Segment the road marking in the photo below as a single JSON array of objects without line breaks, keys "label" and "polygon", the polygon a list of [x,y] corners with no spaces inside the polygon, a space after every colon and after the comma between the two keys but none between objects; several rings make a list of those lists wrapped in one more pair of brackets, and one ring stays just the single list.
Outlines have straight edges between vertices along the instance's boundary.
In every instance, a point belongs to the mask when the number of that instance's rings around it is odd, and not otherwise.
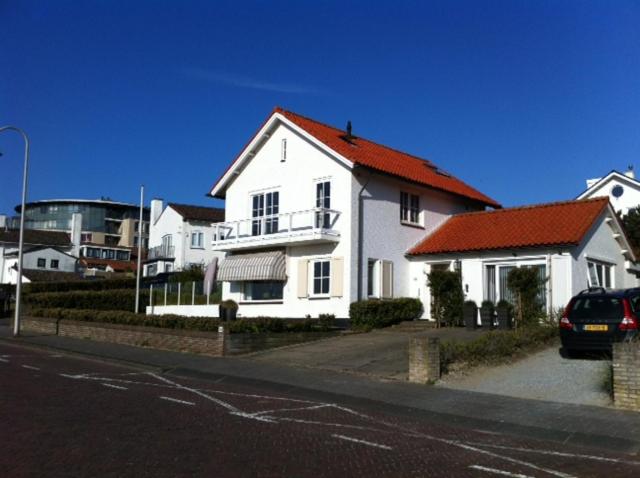
[{"label": "road marking", "polygon": [[4,358],[0,358],[0,362],[9,363],[9,360],[8,360]]},{"label": "road marking", "polygon": [[268,410],[256,412],[249,414],[250,415],[257,416],[270,414],[282,412],[294,411],[298,411],[313,410],[322,408],[331,407],[331,404],[318,404],[313,406],[293,408],[287,408]]},{"label": "road marking", "polygon": [[195,402],[191,402],[177,399],[169,397],[163,396],[161,396],[158,398],[169,401],[186,405],[193,406],[195,405]]},{"label": "road marking", "polygon": [[159,380],[174,386],[176,388],[188,391],[207,399],[233,412],[242,412],[232,405],[228,403],[221,400],[215,398],[196,389],[190,388],[177,383],[160,376],[152,372],[148,372],[148,375],[153,377]]},{"label": "road marking", "polygon": [[229,413],[232,415],[239,416],[243,418],[246,418],[267,423],[277,423],[277,419],[275,417],[263,416],[257,416],[253,414],[238,411],[234,413],[233,411]]},{"label": "road marking", "polygon": [[360,444],[378,448],[388,450],[392,450],[392,447],[389,446],[363,440],[347,436],[336,434],[331,434],[332,437]]},{"label": "road marking", "polygon": [[39,371],[41,369],[39,368],[34,366],[26,365],[22,365],[22,367],[26,369]]},{"label": "road marking", "polygon": [[128,390],[128,388],[120,386],[107,383],[102,383],[103,386],[120,390]]},{"label": "road marking", "polygon": [[509,477],[516,478],[535,478],[528,475],[513,473],[502,470],[476,465],[470,465],[469,468],[477,470]]},{"label": "road marking", "polygon": [[624,460],[599,456],[591,455],[578,454],[548,450],[541,450],[499,445],[476,443],[466,442],[478,446],[514,451],[547,455],[565,457],[587,459],[597,461],[617,463],[626,464],[636,466],[640,466],[640,462],[636,461]]}]

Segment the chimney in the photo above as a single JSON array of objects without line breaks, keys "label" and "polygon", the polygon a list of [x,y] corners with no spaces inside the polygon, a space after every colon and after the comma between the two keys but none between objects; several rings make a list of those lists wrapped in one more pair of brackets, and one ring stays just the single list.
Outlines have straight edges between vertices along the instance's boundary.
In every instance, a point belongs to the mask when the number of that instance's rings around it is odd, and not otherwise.
[{"label": "chimney", "polygon": [[351,139],[352,137],[352,125],[350,119],[347,123],[346,130],[346,135],[348,139]]},{"label": "chimney", "polygon": [[150,226],[154,225],[160,216],[163,210],[163,200],[159,198],[155,198],[151,200],[150,207]]},{"label": "chimney", "polygon": [[628,177],[632,179],[636,179],[635,178],[634,168],[633,165],[629,165],[627,170],[624,174]]},{"label": "chimney", "polygon": [[72,253],[75,257],[79,257],[80,253],[81,236],[82,224],[82,214],[78,213],[73,213],[71,221],[71,231]]}]

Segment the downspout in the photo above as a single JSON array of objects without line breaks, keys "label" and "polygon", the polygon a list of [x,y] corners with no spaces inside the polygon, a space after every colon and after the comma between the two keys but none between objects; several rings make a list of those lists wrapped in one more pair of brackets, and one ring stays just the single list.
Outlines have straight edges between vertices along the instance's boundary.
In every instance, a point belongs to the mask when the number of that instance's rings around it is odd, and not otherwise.
[{"label": "downspout", "polygon": [[549,306],[548,307],[548,314],[550,318],[554,312],[553,305],[553,281],[552,276],[553,278],[552,269],[552,255],[548,253],[547,258],[548,284],[547,290],[548,302]]},{"label": "downspout", "polygon": [[363,268],[362,264],[363,260],[363,233],[364,229],[363,220],[363,193],[367,186],[371,178],[371,174],[370,173],[366,181],[362,186],[358,194],[358,229],[357,252],[357,300],[362,300],[362,290],[363,286],[362,273]]}]

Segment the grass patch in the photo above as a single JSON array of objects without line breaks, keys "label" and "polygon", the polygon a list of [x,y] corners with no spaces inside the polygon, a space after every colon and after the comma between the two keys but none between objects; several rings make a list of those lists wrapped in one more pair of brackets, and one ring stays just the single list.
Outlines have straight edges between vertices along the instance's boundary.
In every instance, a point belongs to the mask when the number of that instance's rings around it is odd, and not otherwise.
[{"label": "grass patch", "polygon": [[557,327],[535,326],[526,326],[517,330],[503,331],[493,331],[485,333],[476,339],[469,342],[445,341],[441,343],[440,354],[442,373],[448,373],[453,366],[475,366],[485,364],[497,364],[509,362],[514,358],[523,356],[536,351],[554,342],[558,336],[558,331]]}]

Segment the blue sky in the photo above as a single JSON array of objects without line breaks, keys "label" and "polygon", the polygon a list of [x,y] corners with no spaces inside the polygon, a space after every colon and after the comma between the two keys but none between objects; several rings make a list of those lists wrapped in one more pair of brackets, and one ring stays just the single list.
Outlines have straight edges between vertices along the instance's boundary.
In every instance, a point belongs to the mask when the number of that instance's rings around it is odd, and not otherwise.
[{"label": "blue sky", "polygon": [[[640,2],[538,1],[323,2],[242,1],[18,1],[0,0],[0,124],[15,124],[25,129],[33,141],[29,199],[108,196],[118,200],[137,202],[139,184],[145,183],[147,195],[184,203],[218,205],[204,195],[275,105],[342,127],[351,119],[354,133],[426,158],[508,206],[573,198],[584,189],[584,179],[640,165]],[[10,212],[20,199],[22,146],[18,136],[6,132],[0,135],[0,212]]]}]

